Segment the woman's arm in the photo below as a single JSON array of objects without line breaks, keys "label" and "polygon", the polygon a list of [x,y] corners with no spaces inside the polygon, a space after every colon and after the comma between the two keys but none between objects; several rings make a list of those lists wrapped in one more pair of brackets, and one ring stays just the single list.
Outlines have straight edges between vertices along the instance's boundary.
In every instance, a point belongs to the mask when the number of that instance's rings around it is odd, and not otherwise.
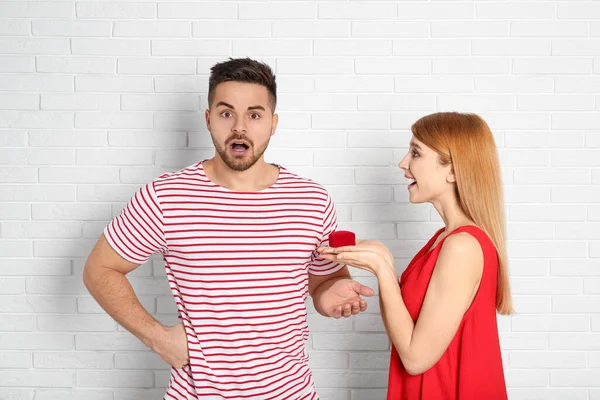
[{"label": "woman's arm", "polygon": [[475,297],[483,271],[483,253],[478,241],[472,236],[466,233],[458,233],[445,239],[435,266],[416,325],[410,316],[399,291],[397,277],[393,266],[388,265],[376,270],[379,286],[382,318],[391,341],[394,345],[407,372],[413,375],[424,373],[438,361],[446,350],[454,337],[465,313]]}]

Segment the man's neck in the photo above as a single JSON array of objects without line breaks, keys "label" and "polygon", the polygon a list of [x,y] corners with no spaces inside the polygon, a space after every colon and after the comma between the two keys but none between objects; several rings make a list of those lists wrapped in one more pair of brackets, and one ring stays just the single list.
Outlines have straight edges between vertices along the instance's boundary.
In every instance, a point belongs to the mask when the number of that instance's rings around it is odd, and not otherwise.
[{"label": "man's neck", "polygon": [[253,166],[244,171],[237,171],[233,170],[226,165],[221,158],[218,156],[203,162],[203,168],[206,175],[211,181],[218,185],[233,191],[238,191],[251,192],[263,190],[271,186],[277,181],[279,174],[279,168],[265,162],[262,158],[256,162]]}]

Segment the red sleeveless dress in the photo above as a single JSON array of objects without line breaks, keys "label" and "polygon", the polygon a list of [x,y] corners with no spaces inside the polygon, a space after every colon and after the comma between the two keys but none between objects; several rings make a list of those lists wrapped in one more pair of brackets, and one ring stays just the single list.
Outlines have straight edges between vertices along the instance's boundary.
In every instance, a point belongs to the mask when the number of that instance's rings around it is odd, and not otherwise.
[{"label": "red sleeveless dress", "polygon": [[387,400],[507,400],[507,395],[500,348],[495,306],[496,296],[498,261],[496,249],[492,241],[480,228],[473,226],[463,226],[453,231],[432,249],[429,249],[444,229],[437,232],[413,259],[402,275],[400,283],[403,300],[412,318],[416,323],[442,244],[448,236],[461,232],[467,232],[478,240],[483,251],[484,259],[483,273],[478,291],[470,307],[465,314],[454,338],[438,362],[430,369],[422,374],[413,376],[409,375],[402,364],[396,349],[392,346]]}]

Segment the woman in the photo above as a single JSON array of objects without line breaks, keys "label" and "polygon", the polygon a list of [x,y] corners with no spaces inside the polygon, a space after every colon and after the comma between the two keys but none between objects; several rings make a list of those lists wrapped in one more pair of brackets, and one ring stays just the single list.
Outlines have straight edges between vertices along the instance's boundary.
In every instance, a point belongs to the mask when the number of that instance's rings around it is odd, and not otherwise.
[{"label": "woman", "polygon": [[359,241],[356,246],[319,249],[323,257],[372,272],[378,278],[382,319],[392,344],[388,392],[388,400],[506,400],[507,396],[499,342],[496,313],[508,314],[512,312],[506,253],[503,198],[497,152],[492,134],[484,120],[473,114],[437,113],[421,118],[412,127],[413,135],[408,153],[399,164],[409,182],[408,190],[411,203],[431,202],[443,220],[445,227],[436,232],[410,263],[398,282],[391,253],[382,243],[374,241]]}]

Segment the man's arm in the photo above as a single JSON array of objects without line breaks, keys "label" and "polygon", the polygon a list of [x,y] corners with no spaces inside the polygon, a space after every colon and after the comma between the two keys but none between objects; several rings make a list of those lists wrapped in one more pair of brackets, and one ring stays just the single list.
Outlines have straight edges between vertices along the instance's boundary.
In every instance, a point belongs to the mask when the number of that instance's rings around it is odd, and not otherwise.
[{"label": "man's arm", "polygon": [[153,318],[143,307],[136,296],[132,287],[125,275],[140,266],[139,265],[126,260],[114,250],[103,235],[102,235],[87,259],[83,274],[84,284],[101,307],[115,320],[163,358],[166,362],[175,367],[181,368],[188,363],[187,340],[185,330],[182,324],[171,327],[165,327]]}]

